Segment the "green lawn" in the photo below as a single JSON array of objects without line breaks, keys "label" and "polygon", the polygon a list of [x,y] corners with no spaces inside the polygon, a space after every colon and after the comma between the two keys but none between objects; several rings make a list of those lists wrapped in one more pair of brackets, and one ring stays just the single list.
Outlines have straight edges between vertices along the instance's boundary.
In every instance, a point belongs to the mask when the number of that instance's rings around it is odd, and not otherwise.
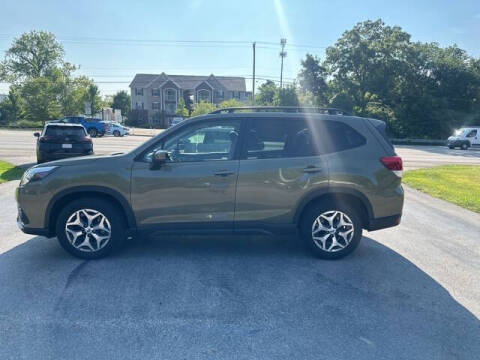
[{"label": "green lawn", "polygon": [[407,171],[403,178],[403,182],[411,187],[476,212],[480,212],[480,166],[449,165],[437,167]]},{"label": "green lawn", "polygon": [[0,183],[2,183],[13,180],[17,180],[20,179],[24,171],[25,170],[21,168],[7,162],[3,161],[0,160]]}]

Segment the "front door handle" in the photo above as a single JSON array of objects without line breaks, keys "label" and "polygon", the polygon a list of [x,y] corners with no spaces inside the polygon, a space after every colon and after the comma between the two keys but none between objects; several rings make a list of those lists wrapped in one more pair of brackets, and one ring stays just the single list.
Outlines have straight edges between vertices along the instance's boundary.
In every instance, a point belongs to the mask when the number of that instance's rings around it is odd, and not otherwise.
[{"label": "front door handle", "polygon": [[234,174],[234,172],[233,171],[225,170],[221,170],[214,173],[215,177],[216,176],[226,177]]},{"label": "front door handle", "polygon": [[314,166],[308,166],[302,170],[304,171],[302,172],[307,173],[311,173],[322,172],[323,170],[322,168]]}]

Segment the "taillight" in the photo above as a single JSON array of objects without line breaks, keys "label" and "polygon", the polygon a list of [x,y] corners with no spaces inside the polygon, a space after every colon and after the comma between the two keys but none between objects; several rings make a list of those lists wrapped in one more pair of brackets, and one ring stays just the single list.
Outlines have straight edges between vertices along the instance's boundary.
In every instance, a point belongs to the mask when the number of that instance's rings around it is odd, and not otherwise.
[{"label": "taillight", "polygon": [[403,171],[403,167],[402,158],[398,156],[391,156],[387,157],[382,157],[380,160],[385,167],[390,170],[396,175],[399,177],[402,177]]}]

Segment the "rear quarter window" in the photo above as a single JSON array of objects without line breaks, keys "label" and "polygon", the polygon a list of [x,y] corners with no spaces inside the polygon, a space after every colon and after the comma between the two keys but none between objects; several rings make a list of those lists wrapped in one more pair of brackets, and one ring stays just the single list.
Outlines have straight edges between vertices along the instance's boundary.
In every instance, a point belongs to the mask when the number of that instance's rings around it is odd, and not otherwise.
[{"label": "rear quarter window", "polygon": [[350,126],[342,122],[326,120],[319,124],[322,142],[323,152],[326,153],[332,153],[356,148],[366,144],[366,138],[361,134]]}]

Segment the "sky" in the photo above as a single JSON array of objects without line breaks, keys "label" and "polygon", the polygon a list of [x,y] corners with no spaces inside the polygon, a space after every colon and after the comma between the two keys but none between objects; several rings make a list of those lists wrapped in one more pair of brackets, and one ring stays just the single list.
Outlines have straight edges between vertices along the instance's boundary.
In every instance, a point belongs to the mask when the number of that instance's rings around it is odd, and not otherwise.
[{"label": "sky", "polygon": [[[411,34],[414,41],[437,42],[442,46],[456,44],[475,57],[480,57],[480,0],[421,0],[385,1],[263,0],[221,1],[195,0],[145,1],[75,0],[0,0],[0,59],[16,36],[31,30],[43,30],[52,32],[65,48],[65,60],[80,67],[74,75],[87,75],[95,80],[103,95],[111,95],[120,90],[128,90],[128,85],[136,73],[164,73],[171,74],[243,76],[247,77],[247,87],[251,90],[252,62],[252,42],[256,41],[256,64],[257,86],[265,79],[280,80],[280,39],[285,37],[287,55],[284,61],[284,81],[291,82],[297,76],[302,58],[309,52],[324,59],[325,47],[333,45],[342,34],[360,21],[381,19],[390,26],[396,25]],[[8,93],[8,84],[0,83],[0,93]]]}]

